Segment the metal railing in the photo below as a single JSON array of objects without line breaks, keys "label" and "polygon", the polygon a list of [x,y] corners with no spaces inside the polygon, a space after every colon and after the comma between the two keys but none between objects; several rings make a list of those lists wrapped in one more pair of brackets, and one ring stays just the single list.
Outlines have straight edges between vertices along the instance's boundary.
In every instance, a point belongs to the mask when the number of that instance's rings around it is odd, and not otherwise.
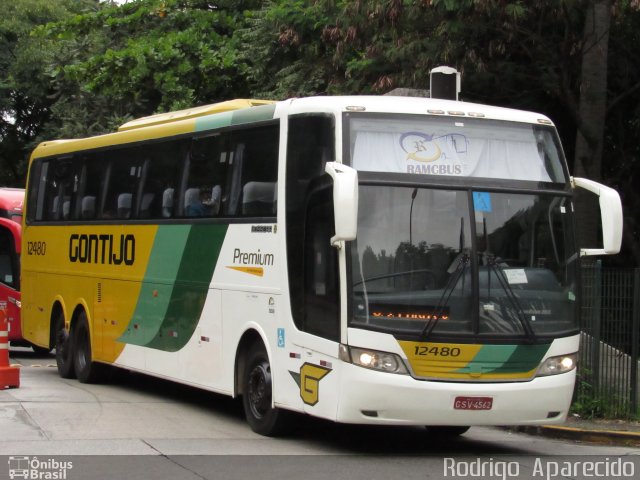
[{"label": "metal railing", "polygon": [[574,403],[593,410],[593,415],[614,418],[629,418],[638,416],[638,367],[640,339],[640,268],[602,268],[600,260],[590,265],[583,265],[581,270],[582,278],[581,344],[576,391],[574,395]]}]

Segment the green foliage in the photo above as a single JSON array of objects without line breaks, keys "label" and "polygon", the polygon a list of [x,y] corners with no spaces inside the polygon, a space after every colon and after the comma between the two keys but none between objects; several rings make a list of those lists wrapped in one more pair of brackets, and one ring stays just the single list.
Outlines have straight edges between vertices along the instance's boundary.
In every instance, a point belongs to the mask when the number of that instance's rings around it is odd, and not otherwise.
[{"label": "green foliage", "polygon": [[574,397],[570,410],[570,414],[575,414],[586,420],[602,419],[630,418],[630,406],[627,399],[611,393],[606,395],[598,391],[594,384],[593,372],[587,368],[579,367],[577,375]]},{"label": "green foliage", "polygon": [[42,128],[49,119],[49,107],[51,103],[51,87],[49,79],[43,67],[51,60],[51,53],[46,42],[42,39],[31,35],[33,28],[47,22],[60,20],[74,12],[80,12],[95,8],[98,3],[94,0],[61,0],[54,2],[47,0],[0,0],[0,9],[3,13],[0,24],[0,184],[16,186],[23,186],[27,156]]},{"label": "green foliage", "polygon": [[[581,67],[586,10],[593,0],[354,0],[135,0],[122,5],[94,0],[0,0],[4,15],[0,20],[0,109],[0,182],[18,185],[24,180],[26,154],[38,139],[83,136],[110,131],[134,117],[244,96],[281,99],[293,96],[332,94],[382,94],[396,87],[428,89],[430,68],[446,64],[463,71],[463,100],[539,111],[552,117],[559,128],[567,156],[571,160],[576,129],[580,126]],[[625,239],[640,264],[640,245],[636,211],[640,208],[635,179],[640,152],[640,57],[634,46],[640,43],[640,3],[636,0],[612,0],[613,12],[610,29],[608,99],[603,175],[623,192],[625,205],[631,208],[626,218]]]},{"label": "green foliage", "polygon": [[[569,88],[575,86],[580,55],[577,45],[582,29],[582,11],[578,0],[531,2],[491,0],[480,2],[469,0],[404,1],[400,0],[318,0],[311,2],[281,0],[269,2],[256,18],[246,39],[248,44],[263,39],[258,50],[253,52],[253,87],[276,96],[325,93],[383,93],[395,87],[428,88],[430,68],[442,64],[455,65],[464,72],[468,98],[484,100],[498,96],[499,103],[517,106],[539,103],[541,95],[547,101],[567,98],[563,85],[563,73]],[[495,88],[487,94],[487,86],[501,85],[499,95]]]},{"label": "green foliage", "polygon": [[592,380],[592,372],[587,369],[580,368],[577,375],[575,397],[570,409],[570,413],[578,415],[582,418],[586,419],[603,418],[606,416],[605,408],[606,403],[603,399],[596,395]]},{"label": "green foliage", "polygon": [[238,46],[232,35],[244,22],[243,8],[254,6],[255,2],[230,1],[213,3],[201,0],[140,0],[119,6],[106,6],[98,11],[72,17],[62,22],[42,26],[37,33],[54,44],[55,57],[49,71],[57,98],[52,110],[56,123],[51,129],[69,136],[87,135],[109,131],[120,122],[129,118],[242,96],[248,93],[242,64],[238,60]]}]

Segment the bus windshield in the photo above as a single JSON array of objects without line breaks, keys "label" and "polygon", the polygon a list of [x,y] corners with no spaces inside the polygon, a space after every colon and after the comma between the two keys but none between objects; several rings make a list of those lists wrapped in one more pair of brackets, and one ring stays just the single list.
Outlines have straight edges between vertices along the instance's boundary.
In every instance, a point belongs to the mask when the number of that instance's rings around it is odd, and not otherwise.
[{"label": "bus windshield", "polygon": [[413,334],[458,336],[480,335],[513,337],[526,336],[546,336],[576,331],[575,299],[575,273],[577,254],[573,237],[569,197],[550,194],[529,194],[370,185],[360,185],[360,204],[368,206],[359,210],[357,240],[351,244],[351,325]]}]

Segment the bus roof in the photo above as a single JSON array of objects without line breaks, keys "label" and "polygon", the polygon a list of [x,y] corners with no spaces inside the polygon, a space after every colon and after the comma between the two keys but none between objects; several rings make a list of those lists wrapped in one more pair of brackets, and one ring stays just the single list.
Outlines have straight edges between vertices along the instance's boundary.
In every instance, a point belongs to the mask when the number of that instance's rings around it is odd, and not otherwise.
[{"label": "bus roof", "polygon": [[[45,156],[67,154],[83,150],[100,148],[155,138],[184,134],[200,129],[204,130],[218,126],[236,124],[235,116],[238,112],[237,122],[241,123],[264,120],[266,114],[273,119],[288,114],[311,113],[328,113],[336,115],[349,111],[360,112],[402,114],[416,114],[465,118],[471,117],[537,124],[553,125],[545,115],[525,111],[457,101],[417,97],[383,96],[316,96],[318,97],[295,98],[278,102],[267,100],[238,99],[177,111],[153,115],[133,120],[120,126],[117,132],[91,137],[79,139],[44,141],[33,151],[31,159]],[[256,115],[245,115],[240,112],[256,110]],[[272,107],[269,111],[261,111]]]},{"label": "bus roof", "polygon": [[176,111],[152,115],[130,121],[120,126],[117,131],[124,131],[156,125],[167,123],[224,112],[257,106],[273,104],[276,101],[266,100],[244,99],[236,99],[213,104]]},{"label": "bus roof", "polygon": [[404,114],[416,114],[458,117],[470,117],[528,123],[549,125],[553,124],[549,118],[539,113],[454,100],[434,99],[426,97],[412,97],[384,95],[382,96],[350,96],[312,97],[292,99],[288,114],[294,114],[312,111],[357,112]]}]

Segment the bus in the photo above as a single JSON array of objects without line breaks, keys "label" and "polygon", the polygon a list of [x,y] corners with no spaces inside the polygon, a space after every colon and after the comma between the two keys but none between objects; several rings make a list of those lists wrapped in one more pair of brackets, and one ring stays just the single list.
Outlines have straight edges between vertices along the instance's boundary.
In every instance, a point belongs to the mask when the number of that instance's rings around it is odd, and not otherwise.
[{"label": "bus", "polygon": [[[297,412],[344,423],[427,426],[447,434],[460,434],[473,425],[529,425],[563,423],[569,410],[576,374],[576,354],[579,348],[580,256],[616,253],[620,249],[622,216],[620,198],[614,190],[589,180],[571,177],[552,120],[540,114],[443,99],[378,96],[294,98],[277,102],[241,99],[133,120],[112,133],[84,139],[48,141],[39,145],[30,157],[23,238],[23,333],[32,344],[55,349],[59,375],[85,382],[98,382],[109,365],[240,398],[251,429],[266,436],[284,432]],[[574,227],[574,191],[582,187],[598,195],[602,219],[602,246],[578,250]]]},{"label": "bus", "polygon": [[24,196],[24,189],[5,187],[0,187],[0,309],[5,310],[8,321],[8,338],[12,345],[22,342],[20,312],[21,305],[20,290],[20,263],[21,241],[21,230]]}]

